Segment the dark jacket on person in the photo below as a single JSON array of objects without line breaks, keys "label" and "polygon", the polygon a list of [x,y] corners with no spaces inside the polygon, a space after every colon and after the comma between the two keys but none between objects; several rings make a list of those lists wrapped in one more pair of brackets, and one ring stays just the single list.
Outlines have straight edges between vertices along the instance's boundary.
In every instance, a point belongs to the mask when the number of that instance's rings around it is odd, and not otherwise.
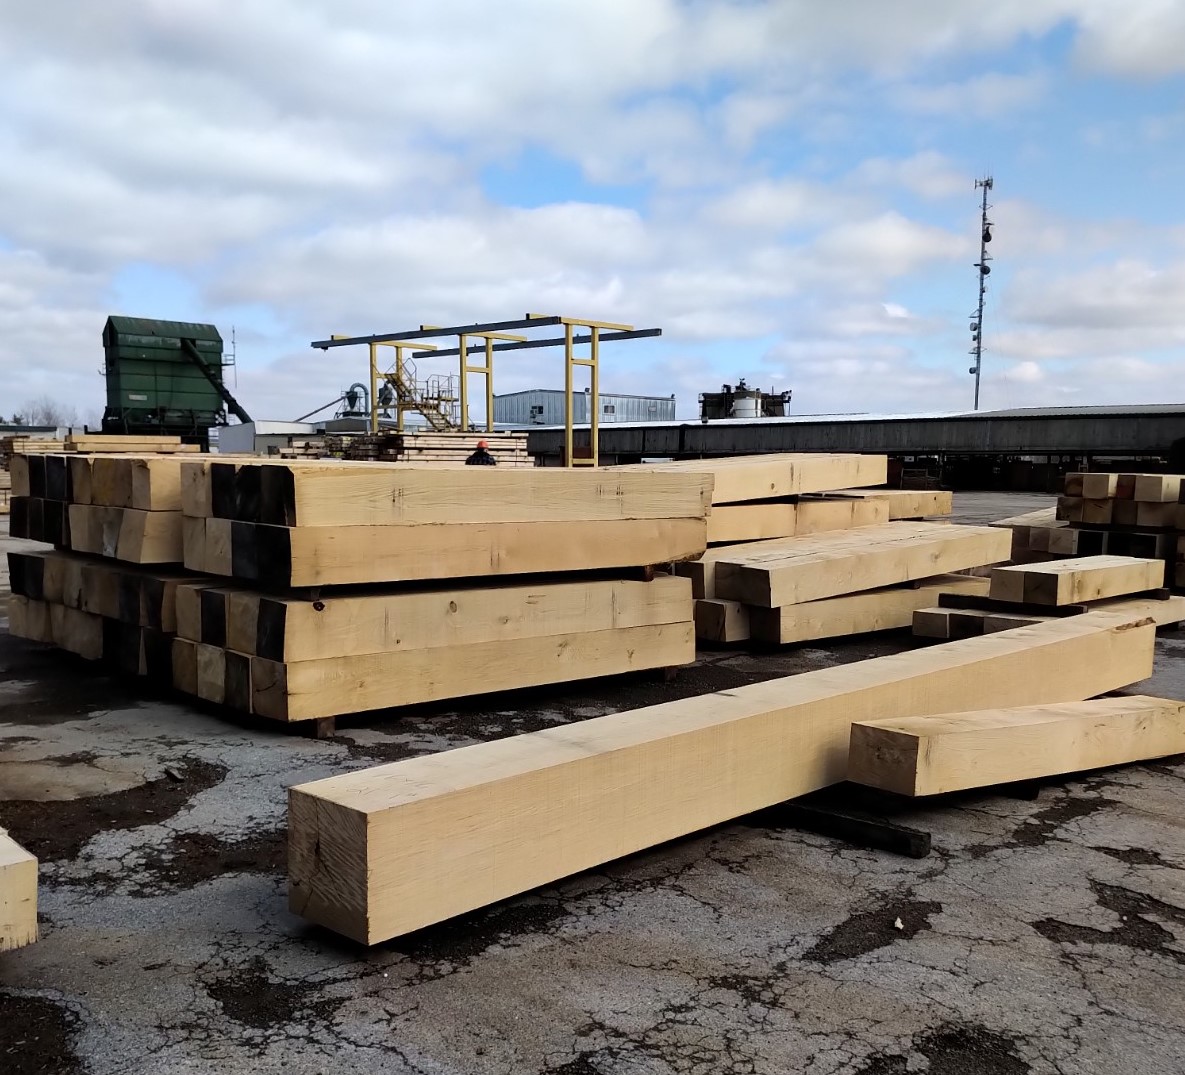
[{"label": "dark jacket on person", "polygon": [[465,460],[466,465],[493,466],[497,465],[496,459],[484,448],[479,448]]}]

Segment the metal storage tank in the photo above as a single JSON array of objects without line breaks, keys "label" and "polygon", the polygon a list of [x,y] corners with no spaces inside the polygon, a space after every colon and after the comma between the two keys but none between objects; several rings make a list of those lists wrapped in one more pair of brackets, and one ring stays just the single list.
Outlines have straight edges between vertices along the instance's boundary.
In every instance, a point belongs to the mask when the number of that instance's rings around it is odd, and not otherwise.
[{"label": "metal storage tank", "polygon": [[[494,396],[494,422],[501,426],[556,426],[564,424],[564,392],[560,390],[537,389]],[[675,417],[675,396],[660,397],[607,393],[601,393],[599,397],[599,420],[601,424],[617,422],[630,423],[653,421],[673,421]],[[574,393],[573,406],[573,422],[586,425],[590,420],[589,408],[590,392]]]}]

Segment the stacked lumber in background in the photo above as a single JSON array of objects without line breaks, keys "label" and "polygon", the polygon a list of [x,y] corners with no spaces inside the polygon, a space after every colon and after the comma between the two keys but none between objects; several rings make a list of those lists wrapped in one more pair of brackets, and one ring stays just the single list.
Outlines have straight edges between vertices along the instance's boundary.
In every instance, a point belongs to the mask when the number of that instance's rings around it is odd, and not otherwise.
[{"label": "stacked lumber in background", "polygon": [[0,514],[8,514],[10,510],[11,484],[11,477],[8,470],[0,470]]},{"label": "stacked lumber in background", "polygon": [[712,550],[699,562],[677,566],[676,571],[692,576],[695,593],[704,595],[697,604],[697,626],[701,637],[717,641],[737,641],[749,638],[768,646],[910,627],[915,610],[933,605],[941,593],[986,595],[989,580],[959,573],[1008,560],[1010,537],[1005,531],[986,527],[957,526],[945,523],[899,521],[811,535],[778,539]]},{"label": "stacked lumber in background", "polygon": [[1066,522],[1065,528],[1050,538],[1049,552],[1064,556],[1079,556],[1105,553],[1117,555],[1159,558],[1169,564],[1169,581],[1174,583],[1178,541],[1185,526],[1185,508],[1179,504],[1183,480],[1181,474],[1093,473],[1067,474],[1065,481],[1065,494],[1057,502],[1057,518]]},{"label": "stacked lumber in background", "polygon": [[939,597],[936,607],[919,608],[913,616],[913,631],[916,636],[946,640],[1002,631],[1052,618],[1079,615],[1096,609],[1148,617],[1159,627],[1174,627],[1185,620],[1185,597],[1173,597],[1163,586],[1166,565],[1162,560],[1101,555],[1000,567],[993,570],[988,596],[945,593]]},{"label": "stacked lumber in background", "polygon": [[292,437],[287,447],[277,449],[274,454],[283,459],[319,459],[332,458],[355,461],[405,462],[425,466],[461,464],[475,451],[478,441],[485,440],[499,467],[511,468],[534,467],[534,461],[527,451],[527,432],[403,432],[384,431],[376,434],[330,434],[308,437]]},{"label": "stacked lumber in background", "polygon": [[852,723],[849,753],[848,780],[906,796],[925,796],[1061,775],[1185,753],[1185,702],[1144,696],[1127,696],[1047,705],[991,709],[934,716],[909,716]]},{"label": "stacked lumber in background", "polygon": [[1051,531],[1067,527],[1067,522],[1056,517],[1056,507],[1051,507],[992,522],[988,525],[1010,529],[1012,536],[1010,560],[1014,563],[1042,562],[1057,557],[1050,551]]},{"label": "stacked lumber in background", "polygon": [[[887,584],[864,580],[858,570],[849,586],[830,595],[836,600],[788,612],[789,601],[772,607],[717,588],[717,564],[774,554],[828,550],[847,546],[840,533],[860,534],[857,544],[879,537],[891,541],[890,532],[876,529],[890,522],[951,513],[952,495],[942,490],[921,491],[878,488],[887,478],[887,457],[873,455],[777,454],[643,464],[659,473],[705,470],[714,476],[713,508],[708,520],[709,549],[699,561],[676,564],[675,572],[693,580],[697,638],[710,643],[734,643],[752,639],[764,644],[779,644],[909,626],[912,610],[933,602],[941,584],[964,592],[984,592],[987,582],[931,578],[968,567],[976,567],[1005,558],[971,559],[952,568],[939,566],[923,574],[894,575]],[[812,534],[827,537],[822,545],[810,543]],[[886,585],[908,583],[909,587],[886,591]],[[639,469],[634,467],[607,468],[615,473]]]},{"label": "stacked lumber in background", "polygon": [[15,435],[0,438],[0,469],[6,470],[10,468],[12,459],[15,455],[36,454],[51,452],[60,452],[64,450],[64,440]]},{"label": "stacked lumber in background", "polygon": [[1007,632],[802,674],[389,764],[289,789],[289,898],[292,911],[364,944],[375,944],[636,852],[842,781],[847,777],[852,720],[880,720],[981,709],[1077,702],[1138,682],[1152,673],[1154,626],[1119,615],[1091,613]]},{"label": "stacked lumber in background", "polygon": [[12,840],[4,829],[0,828],[0,952],[22,947],[38,940],[37,904],[37,860]]},{"label": "stacked lumber in background", "polygon": [[[691,583],[653,571],[653,565],[703,553],[712,477],[697,473],[613,475],[558,469],[436,468],[361,462],[76,455],[29,460],[22,477],[43,496],[22,498],[23,536],[50,537],[58,550],[11,556],[10,630],[234,708],[280,721],[323,720],[354,712],[691,663],[695,657]],[[170,528],[157,556],[149,557],[158,518]],[[52,504],[61,533],[45,532]],[[35,505],[42,530],[31,533]]]}]

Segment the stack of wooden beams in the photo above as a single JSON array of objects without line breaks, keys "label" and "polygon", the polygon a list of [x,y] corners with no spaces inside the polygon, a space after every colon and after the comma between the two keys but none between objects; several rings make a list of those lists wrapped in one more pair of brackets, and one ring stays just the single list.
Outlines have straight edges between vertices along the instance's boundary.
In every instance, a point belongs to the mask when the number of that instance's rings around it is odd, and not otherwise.
[{"label": "stack of wooden beams", "polygon": [[146,676],[161,686],[171,684],[172,640],[176,630],[176,590],[182,582],[194,580],[182,571],[140,567],[58,550],[8,553],[11,595],[8,608],[11,634],[52,645],[90,660],[102,660],[114,671]]},{"label": "stack of wooden beams", "polygon": [[1179,533],[1185,529],[1185,508],[1179,505],[1183,480],[1182,475],[1121,473],[1076,473],[1065,476],[1065,493],[1057,502],[1057,517],[1068,525],[1050,538],[1049,552],[1065,556],[1079,556],[1103,553],[1159,558],[1175,566]]},{"label": "stack of wooden beams", "polygon": [[[1152,671],[1154,628],[1136,618],[1093,612],[985,637],[864,661],[420,757],[293,787],[289,794],[289,897],[292,911],[364,944],[374,944],[846,779],[853,717],[865,721],[922,717],[985,707],[1002,708],[1079,702],[1145,679]],[[1169,737],[1150,738],[1144,750],[1164,751],[1175,745]],[[1106,763],[1106,753],[1094,752],[1090,764]]]},{"label": "stack of wooden beams", "polygon": [[11,476],[8,470],[0,470],[0,514],[8,514],[10,509],[11,485]]},{"label": "stack of wooden beams", "polygon": [[993,522],[988,525],[1010,529],[1012,536],[1012,542],[1010,559],[1014,563],[1040,562],[1056,558],[1056,554],[1050,552],[1051,531],[1067,527],[1067,521],[1056,519],[1056,507],[1050,507]]},{"label": "stack of wooden beams", "polygon": [[22,947],[38,940],[37,904],[37,860],[12,840],[4,829],[0,828],[0,952]]},{"label": "stack of wooden beams", "polygon": [[1172,597],[1163,587],[1165,565],[1163,560],[1100,555],[994,568],[988,596],[943,594],[935,607],[917,609],[912,620],[915,636],[947,640],[1003,631],[1044,620],[1100,610],[1147,617],[1161,627],[1174,627],[1185,619],[1185,597]]},{"label": "stack of wooden beams", "polygon": [[[428,468],[361,462],[50,456],[27,467],[36,490],[64,498],[22,498],[66,510],[58,552],[10,556],[14,595],[10,619],[13,632],[162,680],[203,698],[279,720],[324,720],[343,713],[690,663],[694,658],[691,587],[686,579],[657,575],[650,566],[703,553],[712,477],[695,473],[614,475],[555,469]],[[175,530],[166,560],[182,559],[190,570],[126,567],[111,558],[146,563],[151,528],[139,521],[134,558],[124,546],[129,518],[167,516]],[[91,557],[72,555],[91,511],[124,513]]]},{"label": "stack of wooden beams", "polygon": [[436,465],[462,463],[474,451],[479,440],[487,440],[489,453],[495,457],[498,467],[515,468],[533,467],[535,462],[527,450],[527,432],[493,432],[470,431],[466,432],[408,432],[403,434],[399,460],[420,465]]},{"label": "stack of wooden beams", "polygon": [[[908,626],[913,609],[932,602],[942,586],[975,591],[985,589],[987,583],[966,579],[895,577],[890,582],[916,584],[886,592],[879,583],[858,578],[829,604],[816,603],[784,615],[716,588],[717,564],[798,550],[825,555],[828,549],[846,546],[842,533],[876,533],[888,540],[891,533],[874,529],[890,522],[951,513],[952,499],[950,492],[875,488],[887,479],[887,457],[871,455],[766,455],[646,464],[660,472],[707,471],[714,476],[713,508],[708,521],[709,549],[699,561],[676,565],[675,572],[692,579],[696,601],[696,628],[699,639],[714,643],[733,643],[752,639],[768,645]],[[948,569],[940,567],[927,574],[936,577]],[[847,595],[860,592],[860,598],[851,601]]]},{"label": "stack of wooden beams", "polygon": [[69,452],[96,453],[114,453],[193,454],[202,451],[199,444],[182,443],[180,436],[142,434],[81,434],[71,433],[66,436],[62,450]]},{"label": "stack of wooden beams", "polygon": [[13,458],[10,535],[48,543],[62,548],[138,564],[174,564],[183,560],[180,485],[180,465],[188,453],[152,455],[95,454],[18,455]]}]

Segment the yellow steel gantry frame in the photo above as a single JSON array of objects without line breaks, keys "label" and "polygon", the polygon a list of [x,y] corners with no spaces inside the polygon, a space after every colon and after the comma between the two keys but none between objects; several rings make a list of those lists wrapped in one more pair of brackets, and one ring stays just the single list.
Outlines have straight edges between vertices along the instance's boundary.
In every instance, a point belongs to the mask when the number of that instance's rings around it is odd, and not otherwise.
[{"label": "yellow steel gantry frame", "polygon": [[[599,351],[601,330],[631,332],[635,329],[630,325],[583,319],[560,317],[564,330],[565,370],[565,466],[599,466],[599,418],[601,409],[599,399]],[[577,367],[588,367],[590,371],[590,394],[589,413],[590,435],[590,455],[586,458],[577,458],[574,454],[574,377]],[[589,328],[590,355],[586,359],[575,355],[574,337],[576,328]],[[544,318],[552,315],[528,313],[528,318]]]},{"label": "yellow steel gantry frame", "polygon": [[[527,340],[526,336],[494,331],[458,333],[459,364],[460,432],[471,430],[468,407],[468,374],[478,373],[484,376],[486,403],[486,432],[494,432],[493,405],[494,390],[493,377],[493,346],[495,340],[522,342]],[[470,365],[468,341],[471,336],[484,339],[484,350],[485,366]],[[420,326],[422,331],[432,331],[440,327],[424,324]]]},{"label": "yellow steel gantry frame", "polygon": [[[405,351],[430,352],[439,349],[436,345],[405,341],[381,341],[370,345],[370,363],[371,409],[370,432],[378,433],[378,416],[377,385],[381,376],[377,359],[378,347],[389,346],[395,349],[395,361],[393,372],[400,387],[405,384]],[[398,388],[396,406],[397,410],[396,427],[398,432],[404,432],[404,415],[406,411],[419,411],[418,404],[411,402],[406,402],[400,398]]]},{"label": "yellow steel gantry frame", "polygon": [[[599,364],[601,332],[630,333],[626,338],[661,335],[661,330],[635,330],[632,325],[528,312],[526,321],[539,320],[564,327],[563,343],[565,354],[565,466],[599,466]],[[470,431],[468,408],[468,374],[484,374],[486,402],[486,430],[493,433],[493,357],[495,340],[509,341],[502,346],[517,349],[516,345],[527,347],[557,345],[560,340],[534,341],[524,336],[473,326],[473,331],[457,333],[460,376],[460,432]],[[429,352],[439,350],[439,346],[402,339],[374,340],[370,339],[371,431],[378,432],[377,390],[379,377],[377,358],[377,346],[393,346],[396,351],[395,375],[401,384],[405,375],[404,351]],[[577,366],[590,369],[590,451],[588,457],[576,458],[574,452],[574,383]],[[469,340],[472,336],[484,340],[485,365],[471,365],[469,359]],[[589,336],[581,340],[590,344],[589,356],[581,357],[575,353],[577,329],[589,329]],[[399,400],[397,427],[402,432],[404,411],[420,409]],[[439,326],[421,325],[419,330],[426,335],[438,330]],[[330,339],[367,342],[366,338],[338,336]],[[327,349],[328,341],[314,341],[313,346]],[[523,327],[522,321],[503,323],[508,327]],[[452,355],[451,349],[446,349],[443,354]]]}]

